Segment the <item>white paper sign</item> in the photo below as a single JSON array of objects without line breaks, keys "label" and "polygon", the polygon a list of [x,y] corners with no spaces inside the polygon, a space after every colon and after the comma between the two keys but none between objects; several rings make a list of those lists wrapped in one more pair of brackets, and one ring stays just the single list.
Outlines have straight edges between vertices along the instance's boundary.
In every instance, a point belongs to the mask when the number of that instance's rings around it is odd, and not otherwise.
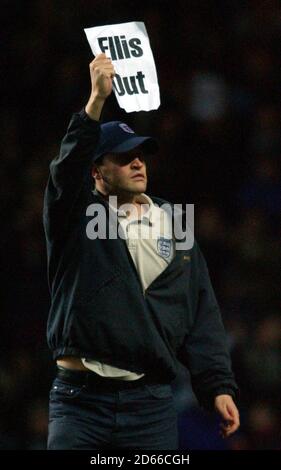
[{"label": "white paper sign", "polygon": [[160,96],[156,69],[146,29],[143,22],[129,22],[127,23],[109,25],[84,29],[86,35],[91,48],[94,55],[104,52],[106,56],[111,58],[115,69],[116,75],[113,81],[113,87],[119,106],[128,112],[139,111],[146,111],[157,109],[160,104]]}]

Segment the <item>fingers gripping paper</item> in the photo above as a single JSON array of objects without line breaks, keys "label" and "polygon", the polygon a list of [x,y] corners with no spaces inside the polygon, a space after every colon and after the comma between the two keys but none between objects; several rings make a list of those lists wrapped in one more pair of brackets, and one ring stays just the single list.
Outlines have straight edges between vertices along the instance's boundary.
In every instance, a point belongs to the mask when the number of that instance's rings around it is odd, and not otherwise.
[{"label": "fingers gripping paper", "polygon": [[147,111],[157,109],[160,104],[160,96],[156,69],[152,52],[149,40],[145,26],[143,22],[131,22],[84,29],[86,35],[94,56],[102,52],[112,59],[116,74],[113,81],[113,87],[119,106],[128,112],[139,111]]}]

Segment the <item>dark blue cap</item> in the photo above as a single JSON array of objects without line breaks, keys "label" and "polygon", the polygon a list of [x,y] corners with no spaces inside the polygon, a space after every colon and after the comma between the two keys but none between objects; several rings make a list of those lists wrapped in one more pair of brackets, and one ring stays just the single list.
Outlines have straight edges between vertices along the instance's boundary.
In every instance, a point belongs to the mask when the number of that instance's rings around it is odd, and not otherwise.
[{"label": "dark blue cap", "polygon": [[142,144],[142,149],[144,153],[153,154],[157,152],[158,148],[158,144],[156,140],[151,137],[139,136],[126,124],[120,121],[112,121],[101,125],[101,131],[99,140],[92,160],[95,161],[104,154],[111,153],[121,153],[129,151]]}]

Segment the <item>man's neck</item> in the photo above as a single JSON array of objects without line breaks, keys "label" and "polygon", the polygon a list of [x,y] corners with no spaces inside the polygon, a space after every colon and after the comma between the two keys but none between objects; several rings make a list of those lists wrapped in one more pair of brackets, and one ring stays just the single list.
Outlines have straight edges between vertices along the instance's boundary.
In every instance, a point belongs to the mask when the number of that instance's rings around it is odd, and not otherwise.
[{"label": "man's neck", "polygon": [[97,190],[100,195],[106,200],[110,203],[110,197],[114,197],[117,204],[118,209],[122,206],[130,204],[134,205],[136,207],[138,216],[139,218],[143,213],[144,209],[143,207],[143,203],[139,200],[140,196],[143,193],[128,193],[128,192],[120,194],[114,194],[104,193],[99,190]]},{"label": "man's neck", "polygon": [[138,199],[141,193],[127,193],[129,192],[124,193],[114,194],[104,193],[99,190],[97,190],[100,195],[106,200],[109,201],[109,197],[116,197],[117,206],[118,208],[123,205],[126,204],[134,204],[134,205],[139,207],[140,203]]}]

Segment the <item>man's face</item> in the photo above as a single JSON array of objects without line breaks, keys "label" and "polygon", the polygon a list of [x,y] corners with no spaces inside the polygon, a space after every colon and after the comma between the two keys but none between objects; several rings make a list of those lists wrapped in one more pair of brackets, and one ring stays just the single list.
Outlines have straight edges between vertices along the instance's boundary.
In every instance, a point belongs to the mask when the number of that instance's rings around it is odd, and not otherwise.
[{"label": "man's face", "polygon": [[97,189],[102,189],[109,194],[117,194],[124,193],[139,194],[146,191],[147,183],[145,156],[140,146],[128,152],[119,154],[108,154],[103,157],[102,164],[93,169],[93,176],[95,177]]}]

